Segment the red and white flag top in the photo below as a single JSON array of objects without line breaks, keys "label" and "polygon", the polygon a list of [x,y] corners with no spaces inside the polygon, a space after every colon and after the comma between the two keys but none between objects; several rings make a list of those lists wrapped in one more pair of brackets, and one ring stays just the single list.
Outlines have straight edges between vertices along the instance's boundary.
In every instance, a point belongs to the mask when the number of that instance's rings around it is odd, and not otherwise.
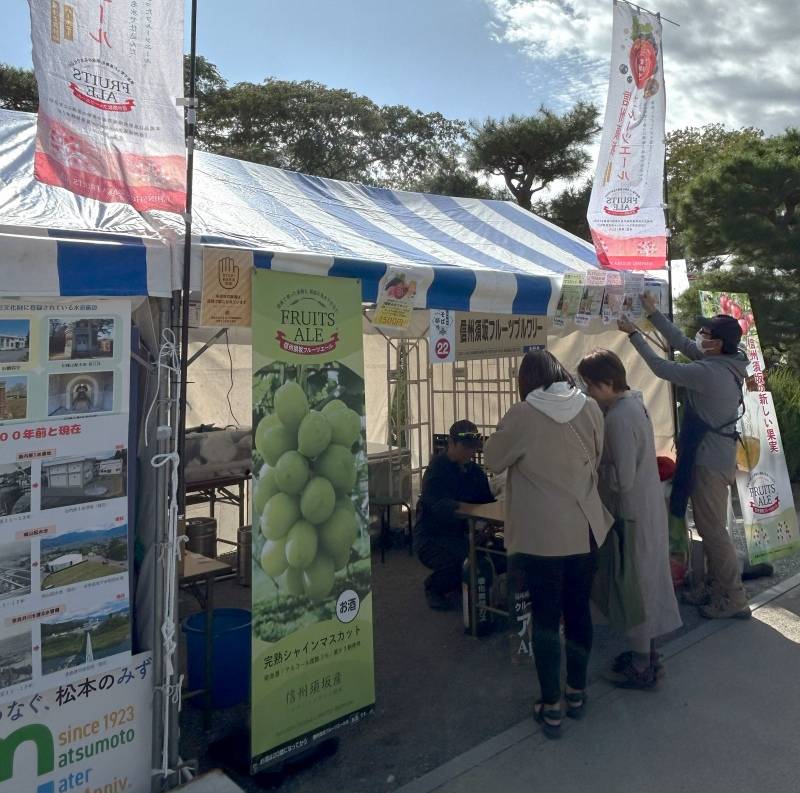
[{"label": "red and white flag top", "polygon": [[34,68],[39,90],[39,105],[34,176],[41,182],[106,202],[128,203],[140,211],[157,209],[182,213],[186,199],[186,156],[183,109],[176,105],[176,98],[183,96],[183,2],[172,0],[30,0]]}]

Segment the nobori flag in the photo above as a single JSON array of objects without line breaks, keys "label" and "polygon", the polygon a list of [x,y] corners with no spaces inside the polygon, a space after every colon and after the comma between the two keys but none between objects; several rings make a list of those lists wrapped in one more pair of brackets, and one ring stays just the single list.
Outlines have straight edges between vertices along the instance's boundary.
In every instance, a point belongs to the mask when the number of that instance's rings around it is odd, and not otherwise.
[{"label": "nobori flag", "polygon": [[154,209],[183,212],[186,198],[186,158],[183,109],[176,105],[176,98],[183,96],[183,3],[172,0],[30,0],[34,68],[39,90],[39,106],[34,175],[38,180],[100,201],[128,203],[141,211]]},{"label": "nobori flag", "polygon": [[666,230],[663,201],[665,137],[665,100],[662,52],[662,27],[659,18],[622,2],[615,2],[612,42],[611,73],[600,152],[587,216],[599,262],[604,267],[614,269],[664,269],[666,256]]}]

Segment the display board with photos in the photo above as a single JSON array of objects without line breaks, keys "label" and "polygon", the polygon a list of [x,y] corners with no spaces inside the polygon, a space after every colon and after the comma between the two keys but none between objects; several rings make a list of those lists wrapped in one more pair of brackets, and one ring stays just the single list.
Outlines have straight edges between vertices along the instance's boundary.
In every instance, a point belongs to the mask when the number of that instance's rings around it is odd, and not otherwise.
[{"label": "display board with photos", "polygon": [[131,623],[128,574],[128,434],[130,347],[130,303],[115,300],[51,301],[0,300],[0,701],[48,688],[125,663],[131,651]]}]

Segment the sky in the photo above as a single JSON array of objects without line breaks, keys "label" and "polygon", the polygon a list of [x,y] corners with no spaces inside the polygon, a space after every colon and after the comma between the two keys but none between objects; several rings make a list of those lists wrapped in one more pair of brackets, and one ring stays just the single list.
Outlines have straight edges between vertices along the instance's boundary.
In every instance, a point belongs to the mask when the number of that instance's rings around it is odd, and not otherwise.
[{"label": "sky", "polygon": [[24,336],[28,335],[30,328],[30,322],[26,320],[0,320],[0,333],[5,335]]},{"label": "sky", "polygon": [[[542,104],[562,112],[578,99],[591,100],[604,107],[609,65],[612,0],[236,0],[198,0],[198,52],[214,62],[228,81],[259,81],[268,76],[293,80],[310,79],[363,94],[380,103],[399,103],[466,121],[534,112]],[[662,0],[661,13],[681,25],[664,24],[664,49],[669,129],[722,122],[734,127],[754,125],[774,134],[799,121],[800,92],[796,76],[800,69],[800,23],[795,0]],[[31,65],[28,5],[22,0],[3,0],[5,34],[0,52],[0,61],[26,67]]]}]

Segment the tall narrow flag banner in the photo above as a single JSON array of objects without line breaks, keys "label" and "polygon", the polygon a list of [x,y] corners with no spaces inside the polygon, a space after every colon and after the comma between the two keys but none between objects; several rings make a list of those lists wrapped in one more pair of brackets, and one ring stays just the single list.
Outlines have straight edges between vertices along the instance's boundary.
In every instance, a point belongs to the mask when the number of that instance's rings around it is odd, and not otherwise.
[{"label": "tall narrow flag banner", "polygon": [[34,70],[38,84],[39,106],[34,175],[38,180],[99,201],[127,203],[141,211],[156,209],[182,213],[186,198],[186,162],[183,109],[176,105],[176,98],[183,96],[183,3],[166,0],[30,0]]},{"label": "tall narrow flag banner", "polygon": [[605,268],[639,270],[664,268],[666,257],[666,230],[663,201],[665,138],[665,100],[662,52],[662,26],[659,18],[623,2],[615,2],[610,81],[600,152],[587,216],[599,262]]}]

